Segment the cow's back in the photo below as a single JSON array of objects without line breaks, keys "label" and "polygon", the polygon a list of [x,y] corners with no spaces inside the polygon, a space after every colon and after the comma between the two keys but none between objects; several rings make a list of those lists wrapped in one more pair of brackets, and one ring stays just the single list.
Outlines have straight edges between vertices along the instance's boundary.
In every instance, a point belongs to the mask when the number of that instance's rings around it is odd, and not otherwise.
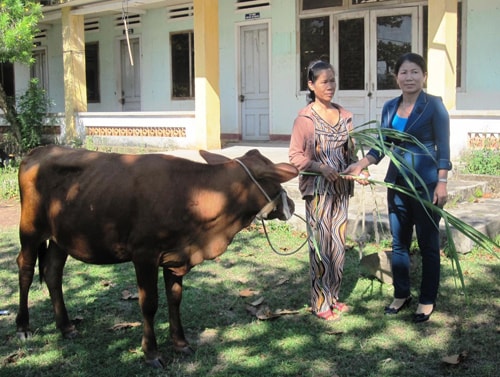
[{"label": "cow's back", "polygon": [[51,239],[77,259],[98,264],[130,261],[138,247],[176,250],[184,234],[193,234],[188,227],[197,222],[188,212],[188,193],[198,185],[205,187],[215,180],[212,171],[218,168],[175,157],[157,154],[135,155],[105,153],[55,146],[36,148],[23,160],[19,172],[19,180],[21,196],[21,242],[26,235],[38,237],[42,240]]}]

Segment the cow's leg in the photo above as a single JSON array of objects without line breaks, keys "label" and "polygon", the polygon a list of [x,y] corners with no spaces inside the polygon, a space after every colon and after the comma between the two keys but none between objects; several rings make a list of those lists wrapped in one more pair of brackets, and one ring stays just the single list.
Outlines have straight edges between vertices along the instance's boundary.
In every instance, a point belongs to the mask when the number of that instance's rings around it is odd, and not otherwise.
[{"label": "cow's leg", "polygon": [[61,248],[55,243],[51,241],[45,255],[41,254],[39,260],[41,273],[47,285],[51,299],[54,311],[56,324],[57,327],[65,338],[71,339],[77,336],[79,334],[71,322],[68,315],[63,296],[62,283],[63,270],[68,256],[67,252]]},{"label": "cow's leg", "polygon": [[183,277],[174,275],[168,268],[164,267],[163,273],[168,304],[169,315],[170,333],[175,349],[187,354],[192,354],[193,350],[185,338],[180,315],[180,306],[182,298],[182,289]]},{"label": "cow's leg", "polygon": [[162,368],[166,365],[158,350],[154,328],[154,318],[158,308],[158,267],[150,263],[142,263],[134,262],[138,286],[139,299],[139,303],[143,317],[143,329],[142,348],[145,355],[146,362],[152,366],[158,368]]},{"label": "cow's leg", "polygon": [[38,245],[38,238],[30,237],[20,232],[21,249],[16,261],[17,261],[19,278],[19,306],[16,318],[17,334],[20,339],[25,340],[31,337],[32,334],[30,329],[29,322],[28,295],[33,279],[38,252],[38,248],[44,248],[46,247],[44,243]]}]

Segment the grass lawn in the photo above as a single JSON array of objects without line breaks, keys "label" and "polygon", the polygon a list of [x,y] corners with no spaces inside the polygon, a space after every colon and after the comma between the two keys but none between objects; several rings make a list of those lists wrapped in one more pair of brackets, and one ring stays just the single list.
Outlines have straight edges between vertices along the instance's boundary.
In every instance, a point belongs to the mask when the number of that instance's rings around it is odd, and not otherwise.
[{"label": "grass lawn", "polygon": [[[35,335],[28,343],[18,340],[15,333],[15,317],[18,295],[16,256],[19,248],[16,228],[1,229],[0,236],[0,308],[10,313],[0,316],[0,376],[102,377],[131,376],[247,376],[251,377],[288,376],[329,377],[366,376],[496,376],[499,369],[500,333],[500,263],[495,256],[477,251],[460,257],[470,303],[457,290],[451,263],[442,257],[442,282],[436,310],[429,322],[413,325],[411,318],[417,302],[396,316],[384,317],[383,308],[391,301],[392,287],[362,276],[360,272],[358,250],[351,246],[347,252],[341,299],[353,308],[338,322],[330,323],[316,319],[309,311],[308,255],[305,249],[286,257],[272,253],[260,228],[256,226],[239,233],[225,254],[214,261],[207,261],[193,269],[184,279],[184,294],[181,308],[187,337],[196,351],[193,356],[184,356],[174,352],[168,337],[168,315],[164,290],[160,286],[160,306],[156,318],[156,331],[160,349],[169,364],[165,370],[155,370],[145,365],[140,345],[142,320],[137,300],[122,300],[123,291],[136,292],[133,265],[93,266],[70,259],[65,270],[64,285],[66,302],[71,318],[77,320],[80,336],[73,340],[64,340],[56,329],[47,288],[38,282],[38,271],[30,292],[31,325]],[[305,236],[276,225],[269,233],[274,243],[286,252],[301,244]],[[247,310],[247,305],[260,299],[270,312],[285,308],[293,313],[262,321]],[[464,357],[455,365],[445,363],[442,358],[460,354]],[[414,298],[418,295],[419,268],[414,268]],[[365,247],[365,252],[381,251],[373,244]],[[253,291],[253,295],[244,297],[239,293]],[[124,328],[112,328],[125,323]]]}]

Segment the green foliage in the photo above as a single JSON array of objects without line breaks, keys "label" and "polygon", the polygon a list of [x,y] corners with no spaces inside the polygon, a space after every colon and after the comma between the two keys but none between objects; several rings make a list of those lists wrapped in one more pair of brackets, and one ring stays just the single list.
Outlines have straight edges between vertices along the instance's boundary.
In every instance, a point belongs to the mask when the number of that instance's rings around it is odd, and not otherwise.
[{"label": "green foliage", "polygon": [[465,173],[472,174],[479,174],[492,175],[496,176],[500,175],[500,154],[498,150],[490,149],[483,149],[481,150],[476,150],[470,151],[464,154],[461,159],[465,166]]},{"label": "green foliage", "polygon": [[37,25],[42,16],[41,6],[39,2],[19,0],[2,0],[0,3],[0,62],[19,62],[28,64],[32,62],[33,37],[38,32]]},{"label": "green foliage", "polygon": [[17,166],[10,165],[0,169],[0,198],[5,199],[18,198],[19,196],[18,181],[17,176],[18,170]]},{"label": "green foliage", "polygon": [[19,99],[17,103],[17,118],[19,126],[19,130],[21,135],[20,146],[21,151],[25,152],[41,144],[42,132],[42,127],[46,118],[52,102],[46,97],[46,91],[39,86],[37,79],[32,79],[26,92]]},{"label": "green foliage", "polygon": [[29,150],[42,144],[42,140],[43,126],[46,122],[51,123],[55,120],[49,116],[49,111],[52,105],[52,101],[47,96],[46,92],[38,83],[38,79],[32,79],[28,88],[24,94],[18,98],[16,112],[16,122],[18,129],[20,135],[16,139],[18,144],[16,149],[22,154]]}]

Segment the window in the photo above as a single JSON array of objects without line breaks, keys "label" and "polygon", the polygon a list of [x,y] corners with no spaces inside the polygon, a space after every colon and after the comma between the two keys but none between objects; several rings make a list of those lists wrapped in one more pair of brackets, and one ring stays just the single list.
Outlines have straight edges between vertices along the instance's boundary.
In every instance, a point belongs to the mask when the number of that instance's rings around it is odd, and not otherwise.
[{"label": "window", "polygon": [[100,91],[99,68],[99,42],[94,42],[85,44],[85,53],[86,75],[87,99],[87,103],[100,103]]},{"label": "window", "polygon": [[302,0],[302,10],[309,10],[323,8],[327,8],[331,7],[342,6],[343,4],[343,0]]},{"label": "window", "polygon": [[46,53],[45,49],[40,49],[38,50],[34,50],[33,53],[34,62],[30,68],[30,79],[37,78],[39,87],[43,89],[48,93],[48,87],[47,64],[47,60]]},{"label": "window", "polygon": [[340,20],[338,24],[339,32],[339,64],[338,68],[339,76],[339,90],[363,90],[365,86],[365,42],[364,38],[365,32],[364,18],[353,18],[355,19]]},{"label": "window", "polygon": [[378,2],[389,1],[387,0],[352,0],[352,4],[355,5],[369,3]]},{"label": "window", "polygon": [[237,0],[237,10],[248,10],[257,8],[266,7],[270,6],[271,2],[271,0]]},{"label": "window", "polygon": [[330,61],[330,54],[329,50],[330,42],[330,36],[329,29],[330,21],[329,17],[315,17],[313,18],[301,19],[300,24],[300,90],[303,91],[307,90],[307,68],[310,62],[320,59],[326,61]]},{"label": "window", "polygon": [[192,31],[187,32],[175,33],[171,34],[170,39],[171,44],[172,78],[172,98],[194,98],[195,94],[194,80],[195,76],[194,67],[194,35]]},{"label": "window", "polygon": [[9,62],[0,63],[0,83],[2,86],[6,95],[12,98],[15,94],[14,75],[14,71],[13,64]]}]

